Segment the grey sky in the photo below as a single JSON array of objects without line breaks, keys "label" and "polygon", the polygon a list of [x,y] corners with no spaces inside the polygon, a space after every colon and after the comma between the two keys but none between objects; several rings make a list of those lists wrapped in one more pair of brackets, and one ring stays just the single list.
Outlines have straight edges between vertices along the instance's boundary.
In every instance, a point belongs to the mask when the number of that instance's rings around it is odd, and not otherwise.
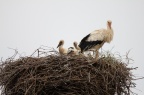
[{"label": "grey sky", "polygon": [[[0,58],[2,57],[5,59],[9,57],[14,54],[14,51],[8,48],[18,49],[17,50],[24,55],[30,55],[34,50],[43,45],[56,48],[57,44],[61,39],[65,40],[65,47],[70,47],[74,41],[80,42],[83,37],[94,30],[102,28],[106,28],[106,20],[112,20],[112,25],[114,32],[114,38],[111,44],[105,44],[103,47],[104,50],[112,50],[112,52],[119,52],[122,56],[126,54],[130,49],[131,51],[129,57],[135,60],[131,66],[135,67],[139,67],[137,71],[133,71],[136,76],[144,76],[143,52],[144,46],[144,36],[143,38],[144,32],[144,0],[0,0]],[[136,80],[137,85],[136,89],[132,90],[140,95],[144,95],[144,80]]]}]

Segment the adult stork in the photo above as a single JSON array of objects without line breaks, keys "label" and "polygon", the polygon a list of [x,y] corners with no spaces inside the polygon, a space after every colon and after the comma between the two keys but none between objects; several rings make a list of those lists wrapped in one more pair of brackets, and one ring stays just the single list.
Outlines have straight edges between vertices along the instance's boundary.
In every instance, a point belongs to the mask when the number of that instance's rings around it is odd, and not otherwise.
[{"label": "adult stork", "polygon": [[68,50],[63,47],[64,44],[64,40],[60,40],[58,45],[57,48],[59,48],[59,53],[63,55],[67,54]]},{"label": "adult stork", "polygon": [[112,22],[113,21],[108,20],[107,23],[107,29],[102,29],[96,30],[92,32],[83,38],[80,43],[79,46],[81,49],[81,53],[83,53],[85,51],[92,50],[96,51],[96,56],[95,57],[97,61],[99,54],[98,55],[98,50],[103,46],[105,42],[110,43],[112,41],[113,37],[113,30],[111,26]]}]

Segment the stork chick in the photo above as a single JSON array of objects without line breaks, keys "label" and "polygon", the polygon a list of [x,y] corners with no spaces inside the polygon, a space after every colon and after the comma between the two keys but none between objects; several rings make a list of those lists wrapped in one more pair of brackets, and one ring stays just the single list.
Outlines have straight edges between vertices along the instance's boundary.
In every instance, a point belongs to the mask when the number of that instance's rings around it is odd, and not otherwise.
[{"label": "stork chick", "polygon": [[68,50],[68,55],[79,55],[80,51],[80,47],[79,47],[77,42],[75,42],[77,41],[73,42],[74,47],[69,47]]},{"label": "stork chick", "polygon": [[69,46],[67,55],[72,55],[70,56],[76,55],[76,51],[75,51],[74,47],[70,47]]},{"label": "stork chick", "polygon": [[79,47],[77,42],[75,42],[77,41],[73,42],[73,44],[76,50],[79,52],[81,51],[81,48]]},{"label": "stork chick", "polygon": [[66,55],[68,51],[68,50],[63,47],[64,44],[64,40],[60,40],[58,45],[57,48],[59,48],[59,53],[63,55]]},{"label": "stork chick", "polygon": [[96,52],[96,56],[95,57],[97,62],[97,60],[99,55],[98,54],[98,50],[103,46],[105,42],[110,43],[112,41],[113,37],[113,30],[111,26],[112,23],[109,19],[107,22],[107,29],[102,29],[96,30],[92,32],[83,38],[80,43],[79,46],[81,49],[81,53],[83,53],[85,51],[91,50],[95,50]]}]

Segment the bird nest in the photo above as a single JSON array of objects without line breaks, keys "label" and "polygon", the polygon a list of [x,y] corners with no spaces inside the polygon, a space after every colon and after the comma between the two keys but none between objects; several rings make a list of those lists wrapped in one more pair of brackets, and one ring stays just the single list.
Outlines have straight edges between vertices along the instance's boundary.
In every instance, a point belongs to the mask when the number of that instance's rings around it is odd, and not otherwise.
[{"label": "bird nest", "polygon": [[131,87],[135,87],[135,83],[132,82],[133,78],[132,72],[130,71],[136,68],[129,68],[127,63],[125,63],[120,60],[115,58],[113,55],[109,54],[105,54],[100,57],[100,58],[97,62],[91,57],[86,57],[81,55],[77,56],[72,56],[60,55],[56,52],[54,50],[53,54],[48,55],[44,57],[21,57],[15,60],[11,58],[10,58],[4,62],[0,65],[0,84],[2,91],[2,95],[117,95],[129,95],[131,92]]}]

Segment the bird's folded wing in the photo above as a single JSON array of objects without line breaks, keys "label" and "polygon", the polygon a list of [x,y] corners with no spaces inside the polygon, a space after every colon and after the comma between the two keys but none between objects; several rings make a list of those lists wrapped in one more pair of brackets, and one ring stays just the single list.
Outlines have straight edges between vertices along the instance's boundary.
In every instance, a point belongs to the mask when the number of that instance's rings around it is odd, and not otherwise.
[{"label": "bird's folded wing", "polygon": [[87,41],[95,41],[100,40],[98,41],[103,41],[106,35],[104,34],[105,32],[104,31],[106,30],[102,29],[100,30],[96,30],[90,33],[89,38],[88,36]]}]

